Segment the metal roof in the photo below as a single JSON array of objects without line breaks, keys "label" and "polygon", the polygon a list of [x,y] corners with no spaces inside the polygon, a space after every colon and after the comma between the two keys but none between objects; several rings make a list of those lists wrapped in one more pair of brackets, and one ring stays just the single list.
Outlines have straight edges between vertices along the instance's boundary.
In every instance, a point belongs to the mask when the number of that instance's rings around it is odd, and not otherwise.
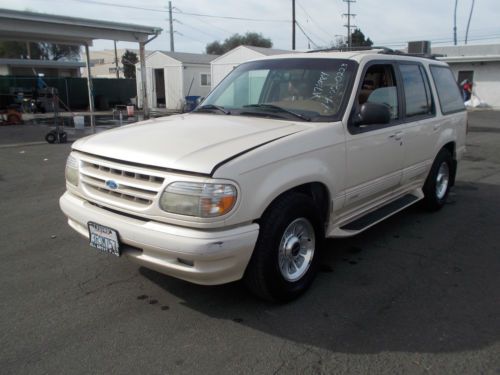
[{"label": "metal roof", "polygon": [[17,41],[22,40],[54,42],[55,43],[80,44],[88,43],[90,45],[93,39],[103,39],[134,42],[143,42],[147,40],[150,35],[157,35],[163,30],[157,27],[104,21],[72,17],[6,9],[0,9],[0,39]]},{"label": "metal roof", "polygon": [[282,54],[287,54],[295,52],[293,51],[287,50],[275,49],[263,47],[259,47],[246,45],[242,45],[241,47],[244,47],[255,51],[263,55],[268,56]]},{"label": "metal roof", "polygon": [[58,61],[50,60],[28,59],[12,59],[0,58],[0,65],[16,66],[33,67],[39,67],[62,68],[80,68],[85,66],[85,62],[75,61],[64,61],[56,60]]},{"label": "metal roof", "polygon": [[200,54],[190,53],[179,52],[161,51],[157,51],[171,58],[186,64],[210,64],[210,62],[218,57],[218,55]]}]

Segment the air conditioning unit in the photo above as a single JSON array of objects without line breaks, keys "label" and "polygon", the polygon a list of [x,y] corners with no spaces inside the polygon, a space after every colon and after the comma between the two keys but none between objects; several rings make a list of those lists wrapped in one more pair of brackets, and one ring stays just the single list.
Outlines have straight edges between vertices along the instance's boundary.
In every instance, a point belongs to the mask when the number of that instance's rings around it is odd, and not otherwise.
[{"label": "air conditioning unit", "polygon": [[429,41],[411,41],[413,42],[408,42],[408,54],[421,55],[430,55],[431,53],[431,42]]}]

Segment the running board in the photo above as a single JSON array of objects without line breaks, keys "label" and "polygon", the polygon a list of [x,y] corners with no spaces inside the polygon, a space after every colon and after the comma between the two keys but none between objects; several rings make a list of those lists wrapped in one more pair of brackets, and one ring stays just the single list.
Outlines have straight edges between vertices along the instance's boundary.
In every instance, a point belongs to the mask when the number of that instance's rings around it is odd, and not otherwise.
[{"label": "running board", "polygon": [[385,205],[339,228],[332,233],[334,237],[342,237],[351,236],[363,231],[378,223],[384,219],[389,217],[422,199],[424,194],[413,195],[415,194],[406,194],[400,198]]}]

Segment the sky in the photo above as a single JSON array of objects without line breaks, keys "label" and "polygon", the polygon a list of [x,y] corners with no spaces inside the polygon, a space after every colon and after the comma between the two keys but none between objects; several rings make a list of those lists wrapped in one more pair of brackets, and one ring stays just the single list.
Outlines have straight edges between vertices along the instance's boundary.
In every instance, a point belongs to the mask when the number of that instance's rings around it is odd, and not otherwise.
[{"label": "sky", "polygon": [[[182,52],[203,53],[207,44],[215,40],[222,41],[234,33],[257,32],[272,40],[274,48],[291,49],[292,18],[292,0],[172,0],[174,25],[175,50]],[[430,40],[434,46],[453,45],[453,19],[455,0],[357,0],[351,4],[351,12],[356,14],[352,22],[378,46],[394,48],[404,47],[409,40]],[[160,27],[165,31],[146,47],[151,50],[169,50],[168,17],[168,0],[0,0],[0,8],[30,11]],[[346,19],[342,14],[347,12],[347,4],[342,0],[296,0],[296,20],[307,36],[297,27],[296,48],[300,50],[327,46],[337,39],[346,35]],[[475,0],[468,38],[469,44],[500,43],[500,0]],[[469,14],[473,0],[458,0],[457,17],[457,29],[458,43],[463,45]],[[113,41],[99,40],[94,42],[93,50],[112,49]],[[137,48],[137,44],[118,41],[118,48]]]}]

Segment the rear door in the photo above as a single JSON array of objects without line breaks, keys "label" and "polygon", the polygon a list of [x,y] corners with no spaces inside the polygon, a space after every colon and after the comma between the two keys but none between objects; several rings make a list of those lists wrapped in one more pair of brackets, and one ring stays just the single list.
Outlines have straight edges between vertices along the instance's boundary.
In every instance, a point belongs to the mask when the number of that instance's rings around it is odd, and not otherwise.
[{"label": "rear door", "polygon": [[436,117],[435,102],[430,87],[430,81],[426,70],[422,63],[411,61],[398,63],[398,70],[401,77],[403,95],[402,112],[405,123],[403,130],[405,134],[404,139],[405,146],[404,153],[404,159],[402,182],[402,186],[416,185],[417,187],[426,178],[427,172],[434,157],[434,151],[440,129],[440,119]]}]

